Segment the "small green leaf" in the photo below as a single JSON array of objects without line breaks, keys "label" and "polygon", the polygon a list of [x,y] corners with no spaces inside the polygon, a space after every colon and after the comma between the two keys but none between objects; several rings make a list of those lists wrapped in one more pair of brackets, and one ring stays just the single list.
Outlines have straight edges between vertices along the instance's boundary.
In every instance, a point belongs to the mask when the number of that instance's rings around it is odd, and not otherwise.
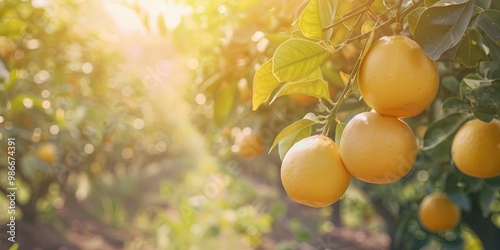
[{"label": "small green leaf", "polygon": [[466,93],[466,97],[471,101],[472,105],[472,110],[475,116],[483,121],[488,122],[495,118],[500,118],[500,86],[494,86],[492,85],[488,86],[488,83],[483,82],[482,86],[472,89]]},{"label": "small green leaf", "polygon": [[254,111],[263,103],[269,100],[270,97],[274,90],[279,86],[280,82],[274,75],[272,71],[273,60],[271,59],[265,63],[256,71],[253,82],[253,96],[252,103]]},{"label": "small green leaf", "polygon": [[487,186],[483,189],[482,189],[479,195],[479,203],[483,216],[486,217],[491,213],[491,205],[493,201],[494,201],[499,190],[498,188],[491,188]]},{"label": "small green leaf", "polygon": [[500,45],[500,10],[490,9],[486,10],[479,15],[477,23],[478,27],[482,29],[499,47]]},{"label": "small green leaf", "polygon": [[460,207],[462,211],[469,212],[471,211],[471,203],[470,198],[466,195],[460,192],[456,192],[454,193],[448,194],[448,196],[452,201],[454,203]]},{"label": "small green leaf", "polygon": [[324,40],[329,40],[332,32],[332,28],[325,32],[323,32],[323,27],[328,26],[332,19],[332,9],[327,7],[328,8],[320,8],[320,4],[322,5],[331,3],[327,1],[312,0],[305,8],[301,14],[299,18],[299,25],[302,32],[304,36],[311,39]]},{"label": "small green leaf", "polygon": [[459,63],[467,67],[478,67],[479,62],[488,60],[488,56],[487,56],[483,46],[481,34],[475,29],[471,29],[462,39],[459,44],[455,54],[454,60]]},{"label": "small green leaf", "polygon": [[460,82],[453,76],[445,76],[441,78],[441,83],[445,88],[454,93],[458,93],[459,91]]},{"label": "small green leaf", "polygon": [[459,42],[466,30],[473,13],[474,1],[466,0],[459,0],[453,1],[445,0],[441,0],[423,11],[414,30],[414,37],[416,41],[430,58],[434,60],[439,59],[442,53],[459,43]]},{"label": "small green leaf", "polygon": [[280,159],[283,160],[283,159],[290,148],[297,142],[305,138],[310,136],[312,131],[311,126],[308,126],[298,131],[293,133],[285,138],[283,140],[279,142],[279,147],[278,145]]},{"label": "small green leaf", "polygon": [[338,144],[340,144],[341,136],[346,126],[346,124],[342,123],[340,123],[336,125],[335,134],[335,142]]},{"label": "small green leaf", "polygon": [[447,113],[455,113],[460,112],[467,111],[471,109],[471,107],[470,103],[464,101],[456,97],[451,97],[446,100],[445,101],[442,106],[442,110],[446,112]]},{"label": "small green leaf", "polygon": [[457,113],[445,117],[441,119],[436,121],[429,126],[424,136],[423,141],[422,150],[427,154],[435,159],[439,159],[449,157],[449,153],[451,149],[451,145],[452,137],[460,126],[466,121],[470,119],[471,115],[467,114]]},{"label": "small green leaf", "polygon": [[271,104],[277,98],[281,96],[298,93],[316,97],[319,98],[330,98],[329,94],[328,83],[324,80],[320,69],[319,68],[309,76],[302,81],[294,82],[287,83],[281,87],[281,88],[276,94],[271,101]]},{"label": "small green leaf", "polygon": [[326,58],[328,54],[327,50],[321,46],[313,42],[302,39],[290,39],[279,46],[274,54],[273,65],[273,72],[274,74],[280,82],[292,82],[301,80],[315,71],[323,62]]},{"label": "small green leaf", "polygon": [[305,128],[310,127],[315,124],[317,120],[315,115],[311,113],[308,113],[304,118],[300,120],[293,123],[282,130],[276,137],[271,147],[270,151],[281,141],[287,137]]}]

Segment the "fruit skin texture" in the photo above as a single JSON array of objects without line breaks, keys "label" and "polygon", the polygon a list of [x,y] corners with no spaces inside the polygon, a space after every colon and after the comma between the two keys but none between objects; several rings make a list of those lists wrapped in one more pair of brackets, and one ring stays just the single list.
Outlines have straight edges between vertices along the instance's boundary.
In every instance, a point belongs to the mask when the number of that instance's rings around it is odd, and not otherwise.
[{"label": "fruit skin texture", "polygon": [[37,156],[43,161],[48,164],[52,164],[55,160],[57,155],[57,147],[53,143],[47,142],[48,143],[44,143],[39,146],[36,152]]},{"label": "fruit skin texture", "polygon": [[341,137],[340,146],[340,153],[347,170],[356,178],[369,183],[380,184],[384,184],[394,182],[405,176],[411,169],[415,161],[417,153],[417,145],[415,137],[410,127],[403,121],[397,118],[388,116],[384,116],[374,112],[365,112],[357,115],[348,122]]},{"label": "fruit skin texture", "polygon": [[494,118],[490,123],[486,123],[478,119],[474,119],[466,123],[459,129],[454,138],[452,145],[452,158],[455,164],[460,171],[467,175],[478,178],[491,178],[500,175],[500,121]]},{"label": "fruit skin texture", "polygon": [[461,211],[458,206],[453,203],[445,194],[439,192],[435,192],[426,196],[420,204],[418,212],[419,219],[422,225],[428,230],[433,232],[444,231],[452,229],[456,227],[460,221],[461,215]]},{"label": "fruit skin texture", "polygon": [[242,138],[241,139],[238,144],[239,148],[238,152],[241,157],[249,159],[257,156],[261,154],[264,149],[264,143],[262,137],[256,134],[249,134],[247,135],[246,135]]},{"label": "fruit skin texture", "polygon": [[369,51],[360,66],[358,81],[361,94],[367,104],[381,114],[400,118],[416,116],[425,110],[426,108],[436,97],[439,85],[439,75],[436,63],[427,56],[416,42],[405,36],[399,35],[393,36],[386,36],[373,43]]},{"label": "fruit skin texture", "polygon": [[330,138],[322,135],[315,135],[301,140],[293,145],[284,157],[281,168],[281,179],[285,190],[292,199],[299,203],[312,207],[325,207],[335,202],[344,194],[350,183],[351,176],[345,168],[340,156],[338,145],[333,142]]}]

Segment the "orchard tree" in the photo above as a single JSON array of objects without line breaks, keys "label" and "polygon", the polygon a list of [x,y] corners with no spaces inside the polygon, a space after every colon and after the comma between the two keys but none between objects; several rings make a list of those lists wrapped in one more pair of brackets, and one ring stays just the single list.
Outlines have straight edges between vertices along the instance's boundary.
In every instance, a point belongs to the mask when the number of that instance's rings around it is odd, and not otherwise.
[{"label": "orchard tree", "polygon": [[[334,206],[332,218],[337,227],[343,224],[337,208],[350,197],[343,195],[349,185],[360,188],[368,199],[367,205],[384,219],[386,231],[391,236],[391,249],[417,249],[435,244],[460,249],[473,231],[487,250],[500,248],[499,194],[500,180],[500,14],[498,2],[486,0],[414,0],[364,0],[330,1],[312,0],[308,1],[273,1],[257,2],[243,1],[240,5],[227,1],[218,1],[208,4],[198,1],[178,1],[197,6],[197,15],[186,15],[172,33],[179,49],[197,45],[199,50],[190,59],[195,85],[186,94],[198,104],[194,119],[206,134],[215,134],[212,146],[221,159],[232,159],[231,152],[242,150],[240,145],[230,146],[244,127],[262,136],[270,154],[253,160],[267,166],[265,162],[277,163],[284,189],[293,200],[312,207]],[[260,140],[256,140],[255,153],[261,150]],[[227,26],[224,18],[233,22]],[[253,91],[249,100],[248,88]]]}]

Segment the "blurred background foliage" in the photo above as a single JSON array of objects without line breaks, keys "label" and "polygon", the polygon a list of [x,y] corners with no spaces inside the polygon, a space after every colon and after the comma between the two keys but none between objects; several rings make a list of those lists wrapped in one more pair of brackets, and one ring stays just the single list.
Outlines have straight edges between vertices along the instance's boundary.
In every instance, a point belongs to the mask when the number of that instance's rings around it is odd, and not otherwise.
[{"label": "blurred background foliage", "polygon": [[[328,208],[312,209],[293,203],[285,194],[279,179],[280,156],[276,149],[267,154],[275,136],[285,127],[308,113],[321,111],[317,99],[298,95],[277,98],[272,106],[264,105],[252,112],[252,80],[256,69],[271,57],[278,46],[299,30],[295,22],[308,0],[236,1],[227,0],[125,1],[34,0],[30,1],[0,0],[0,53],[7,70],[0,83],[0,166],[3,173],[7,167],[7,138],[16,138],[17,239],[22,249],[56,249],[62,246],[71,249],[353,249],[434,249],[442,246],[452,249],[482,249],[485,241],[497,237],[500,223],[499,179],[479,180],[460,174],[439,150],[434,154],[420,154],[412,172],[399,183],[388,185],[372,185],[354,181],[342,201]],[[419,224],[416,215],[419,201],[436,186],[442,186],[466,213],[462,224],[455,231],[437,234],[425,231]],[[442,118],[441,105],[446,98],[457,94],[458,88],[453,87],[474,70],[448,63],[442,64],[454,78],[443,84],[437,101],[425,114],[407,120],[421,140],[429,123]],[[344,87],[338,71],[350,72],[362,46],[354,42],[322,65],[332,98]],[[344,122],[368,107],[354,98],[343,103],[339,116]],[[8,220],[8,200],[3,194],[0,198],[0,219],[4,226]],[[7,192],[5,179],[0,181],[2,191]],[[10,244],[2,239],[1,248],[6,250]],[[352,7],[362,1],[347,1]]]}]

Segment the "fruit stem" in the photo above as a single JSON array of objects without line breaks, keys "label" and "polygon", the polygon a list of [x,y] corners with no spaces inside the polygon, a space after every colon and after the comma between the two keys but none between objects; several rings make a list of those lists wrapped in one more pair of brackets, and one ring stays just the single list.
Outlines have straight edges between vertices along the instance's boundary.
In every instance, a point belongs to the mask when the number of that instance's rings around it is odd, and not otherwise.
[{"label": "fruit stem", "polygon": [[327,122],[324,126],[323,128],[322,135],[327,136],[329,132],[330,126],[334,123],[338,124],[339,120],[336,115],[343,101],[344,100],[348,98],[350,96],[352,87],[352,83],[354,82],[354,78],[357,74],[357,73],[363,52],[366,47],[366,43],[361,53],[352,70],[346,85],[338,99],[335,106],[333,108],[330,113],[327,117]]},{"label": "fruit stem", "polygon": [[395,19],[396,17],[396,22],[394,26],[393,25],[393,30],[395,35],[399,35],[402,30],[401,17],[401,11],[402,1],[404,0],[398,0],[397,5],[396,3],[397,8],[396,13]]}]

